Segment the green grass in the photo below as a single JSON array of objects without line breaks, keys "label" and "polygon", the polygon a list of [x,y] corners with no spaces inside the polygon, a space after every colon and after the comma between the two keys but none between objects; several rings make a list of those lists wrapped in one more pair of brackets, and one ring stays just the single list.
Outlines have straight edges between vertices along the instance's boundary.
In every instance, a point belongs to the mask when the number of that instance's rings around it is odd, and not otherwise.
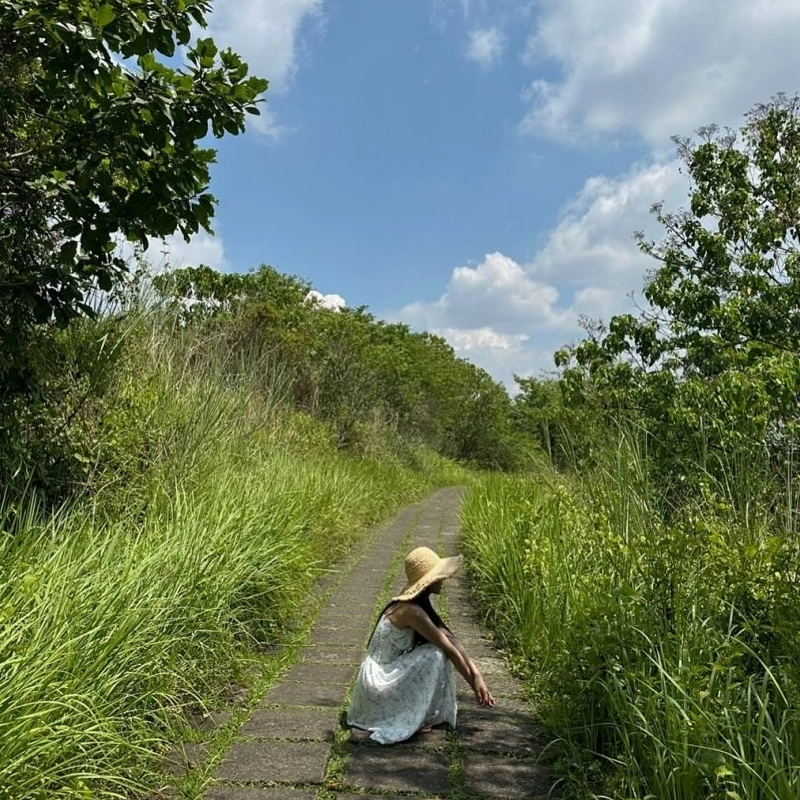
[{"label": "green grass", "polygon": [[739,502],[724,485],[708,485],[702,500],[675,510],[666,521],[657,509],[657,493],[648,485],[644,456],[624,440],[595,473],[568,479],[545,468],[530,478],[491,477],[470,493],[463,508],[464,547],[485,615],[525,671],[560,750],[563,785],[571,796],[681,800],[698,799],[787,800],[800,796],[800,720],[797,685],[800,668],[795,622],[800,605],[794,575],[786,566],[794,546],[792,534],[781,529],[781,513]]},{"label": "green grass", "polygon": [[244,681],[254,650],[293,639],[314,582],[374,523],[431,488],[457,479],[455,469],[426,452],[415,453],[414,469],[387,444],[379,458],[357,458],[334,450],[329,429],[309,417],[286,410],[284,376],[271,370],[268,358],[256,356],[247,364],[227,358],[223,343],[193,338],[193,334],[142,318],[134,335],[126,331],[128,349],[102,408],[84,408],[88,497],[53,511],[40,509],[34,497],[18,499],[0,511],[0,799],[128,797],[146,793],[162,781],[158,773],[164,753],[187,733],[187,711],[221,706],[231,681]]}]

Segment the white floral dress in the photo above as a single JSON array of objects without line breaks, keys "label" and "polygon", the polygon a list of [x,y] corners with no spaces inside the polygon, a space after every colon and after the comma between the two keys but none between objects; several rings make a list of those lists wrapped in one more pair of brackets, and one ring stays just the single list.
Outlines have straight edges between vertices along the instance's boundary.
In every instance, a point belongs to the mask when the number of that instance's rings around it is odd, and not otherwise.
[{"label": "white floral dress", "polygon": [[371,639],[354,687],[347,715],[348,724],[371,732],[371,739],[384,745],[410,738],[421,726],[448,723],[455,727],[457,711],[453,670],[443,651],[435,645],[427,643],[414,647],[414,630],[398,628],[384,615],[378,623]]}]

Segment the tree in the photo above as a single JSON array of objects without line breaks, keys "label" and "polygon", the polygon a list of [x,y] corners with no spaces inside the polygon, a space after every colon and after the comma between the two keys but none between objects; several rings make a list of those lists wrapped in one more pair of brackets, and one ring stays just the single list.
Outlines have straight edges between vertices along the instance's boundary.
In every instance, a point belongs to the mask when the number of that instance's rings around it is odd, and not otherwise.
[{"label": "tree", "polygon": [[659,243],[636,234],[640,249],[658,262],[643,288],[650,307],[639,317],[621,315],[611,318],[605,335],[588,338],[574,348],[557,353],[565,388],[573,398],[595,397],[608,410],[637,415],[674,458],[689,455],[706,459],[710,452],[741,446],[767,455],[794,433],[799,420],[797,401],[800,391],[800,118],[800,98],[780,95],[751,109],[739,133],[710,126],[698,131],[698,141],[674,137],[691,181],[689,208],[672,213],[657,204],[652,211],[666,232]]},{"label": "tree", "polygon": [[505,388],[497,382],[484,370],[466,361],[460,360],[459,376],[450,388],[452,397],[450,405],[454,412],[450,415],[448,431],[452,455],[459,460],[487,469],[512,469],[522,459],[514,449],[519,442],[512,439],[511,414],[511,403]]},{"label": "tree", "polygon": [[392,429],[398,436],[414,442],[424,441],[444,455],[486,467],[512,468],[526,458],[531,439],[515,435],[511,422],[511,404],[505,389],[479,368],[458,357],[446,341],[432,334],[411,332],[407,325],[378,320],[365,308],[331,310],[310,302],[311,285],[295,276],[284,275],[264,264],[248,274],[220,274],[207,267],[180,269],[154,279],[155,288],[172,308],[179,309],[184,323],[207,327],[225,341],[231,353],[267,352],[285,377],[295,406],[329,423],[338,446],[357,450],[367,441],[371,428]]},{"label": "tree", "polygon": [[[219,51],[210,38],[190,44],[193,26],[204,27],[209,0],[0,0],[0,452],[0,484],[31,478],[36,486],[67,485],[74,459],[61,409],[75,387],[86,381],[79,363],[64,357],[63,342],[53,333],[81,315],[93,315],[90,291],[112,289],[128,271],[117,245],[124,239],[146,249],[149,238],[180,232],[186,237],[210,226],[215,200],[208,191],[209,169],[216,152],[198,144],[209,133],[216,137],[242,132],[246,113],[254,113],[268,82],[248,75],[247,65],[230,50]],[[184,66],[170,66],[179,47],[183,48]],[[93,378],[90,391],[102,394],[104,386]],[[77,402],[84,402],[88,392],[80,390]]]},{"label": "tree", "polygon": [[[216,151],[197,145],[209,132],[216,137],[243,132],[246,113],[258,113],[256,104],[268,81],[248,75],[247,65],[230,50],[219,51],[210,38],[189,45],[193,25],[203,27],[211,3],[201,0],[0,0],[0,334],[5,341],[15,328],[48,322],[64,325],[76,315],[93,312],[86,295],[93,287],[108,290],[127,267],[116,251],[120,237],[147,247],[149,236],[166,236],[178,231],[187,238],[202,228],[209,231],[215,200],[208,191],[209,169]],[[178,47],[185,48],[183,67],[168,66]]]},{"label": "tree", "polygon": [[516,427],[529,433],[554,464],[561,463],[562,431],[567,425],[568,421],[575,423],[564,406],[562,394],[557,380],[551,379],[526,378],[514,376],[520,393],[513,399],[513,416]]}]

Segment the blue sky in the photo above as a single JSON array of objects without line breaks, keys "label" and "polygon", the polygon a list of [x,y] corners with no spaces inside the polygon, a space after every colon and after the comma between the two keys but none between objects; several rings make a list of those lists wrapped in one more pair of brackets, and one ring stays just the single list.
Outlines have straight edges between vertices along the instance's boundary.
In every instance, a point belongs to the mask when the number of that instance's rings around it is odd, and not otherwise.
[{"label": "blue sky", "polygon": [[800,61],[793,35],[800,20],[797,0],[648,0],[352,0],[217,0],[208,29],[219,45],[232,47],[271,83],[263,113],[243,136],[221,140],[210,186],[219,201],[213,239],[202,235],[189,244],[169,242],[170,263],[207,263],[219,269],[242,271],[265,262],[309,280],[323,294],[338,294],[351,306],[367,305],[375,315],[439,333],[464,355],[513,388],[512,374],[537,374],[552,367],[552,351],[579,336],[578,315],[601,317],[632,307],[628,293],[639,289],[649,262],[636,252],[631,233],[643,228],[658,236],[647,211],[655,200],[677,209],[687,194],[669,138],[710,122],[739,125],[749,107],[779,91],[795,92]]}]

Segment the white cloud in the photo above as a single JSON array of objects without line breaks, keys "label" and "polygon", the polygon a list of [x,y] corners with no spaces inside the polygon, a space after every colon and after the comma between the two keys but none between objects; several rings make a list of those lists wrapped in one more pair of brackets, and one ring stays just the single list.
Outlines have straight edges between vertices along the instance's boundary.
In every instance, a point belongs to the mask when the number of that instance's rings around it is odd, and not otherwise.
[{"label": "white cloud", "polygon": [[524,264],[500,252],[488,255],[477,267],[455,267],[443,295],[435,302],[414,304],[401,312],[410,323],[441,331],[457,350],[508,383],[511,371],[525,376],[552,367],[552,354],[560,345],[584,335],[577,323],[580,315],[608,319],[612,314],[635,310],[646,272],[657,265],[638,250],[631,234],[640,229],[657,241],[664,235],[648,211],[653,202],[663,201],[670,211],[687,204],[688,181],[668,154],[671,134],[690,135],[697,127],[712,122],[739,128],[746,110],[779,92],[796,90],[785,82],[800,71],[800,54],[794,34],[800,24],[800,5],[794,0],[652,0],[648,4],[633,0],[539,0],[523,61],[538,71],[521,94],[528,111],[520,127],[524,132],[585,145],[596,139],[638,136],[652,148],[649,160],[632,166],[620,176],[593,176],[562,210],[558,221],[532,259]]},{"label": "white cloud", "polygon": [[278,141],[291,130],[288,126],[281,122],[279,118],[268,104],[263,102],[258,105],[259,111],[259,115],[249,115],[246,120],[246,125],[248,130],[254,130],[266,138],[274,141]]},{"label": "white cloud", "polygon": [[453,328],[439,329],[432,332],[446,339],[454,348],[463,353],[486,350],[512,350],[517,349],[525,343],[529,338],[527,334],[506,335],[500,334],[490,328],[485,327],[478,329],[457,329]]},{"label": "white cloud", "polygon": [[[488,254],[478,266],[461,266],[454,269],[445,292],[435,302],[418,302],[407,306],[391,315],[418,329],[428,331],[446,338],[458,355],[485,369],[496,379],[513,388],[513,373],[524,374],[552,368],[552,352],[568,336],[571,328],[569,312],[558,308],[559,293],[556,287],[532,277],[530,268],[499,252]],[[551,342],[552,346],[542,346],[543,342]]]},{"label": "white cloud", "polygon": [[525,376],[553,370],[553,354],[560,346],[583,336],[577,320],[582,315],[607,319],[615,313],[636,311],[629,294],[641,290],[644,273],[656,263],[638,251],[632,232],[638,228],[657,240],[663,235],[648,212],[652,203],[664,200],[668,208],[679,208],[686,191],[685,178],[678,173],[676,162],[633,166],[626,174],[614,179],[599,176],[590,178],[572,202],[563,209],[560,220],[534,258],[525,264],[499,252],[487,254],[479,265],[454,267],[447,287],[437,301],[412,303],[392,315],[414,327],[444,336],[459,355],[473,361],[512,389],[512,374]]},{"label": "white cloud", "polygon": [[[297,72],[307,44],[300,35],[303,23],[310,20],[322,21],[323,0],[221,0],[215,4],[208,20],[206,35],[212,36],[219,47],[230,47],[248,63],[250,72],[269,81],[268,99],[287,90]],[[249,127],[272,139],[278,138],[288,130],[279,120],[274,111],[263,103],[259,105],[261,116],[249,118]]]},{"label": "white cloud", "polygon": [[497,28],[478,28],[471,31],[465,53],[467,57],[485,68],[491,67],[501,59],[505,49],[505,38]]},{"label": "white cloud", "polygon": [[487,254],[478,266],[459,266],[454,269],[444,294],[435,302],[420,302],[405,307],[401,313],[403,319],[423,329],[477,330],[481,329],[494,331],[498,336],[525,334],[529,331],[557,327],[564,321],[554,308],[559,295],[555,287],[535,279],[518,262],[498,252]]},{"label": "white cloud", "polygon": [[146,255],[152,263],[161,263],[171,268],[205,265],[219,271],[226,271],[229,266],[225,255],[223,242],[220,237],[202,231],[192,236],[187,243],[180,234],[174,234],[164,239],[152,239]]},{"label": "white cloud", "polygon": [[307,302],[317,307],[338,312],[347,305],[344,298],[337,294],[323,294],[316,290],[310,290],[305,298]]},{"label": "white cloud", "polygon": [[664,201],[667,208],[676,209],[683,204],[688,188],[685,177],[679,173],[677,161],[634,165],[627,173],[613,179],[602,176],[590,177],[577,195],[564,209],[559,222],[534,260],[531,269],[536,276],[577,290],[591,283],[616,291],[621,295],[640,288],[643,272],[654,263],[639,252],[633,240],[634,231],[641,230],[658,238],[659,232],[649,210],[654,202]]},{"label": "white cloud", "polygon": [[509,390],[514,390],[513,375],[539,374],[552,370],[554,366],[552,357],[554,349],[530,346],[527,334],[507,335],[500,335],[490,329],[465,330],[445,328],[430,331],[446,339],[453,347],[457,355],[486,370],[494,379],[504,383]]},{"label": "white cloud", "polygon": [[[221,238],[202,231],[192,236],[187,243],[179,233],[161,239],[149,237],[149,246],[141,255],[155,273],[156,272],[188,266],[206,265],[218,271],[226,271],[230,268],[224,250],[224,245]],[[117,247],[117,254],[132,265],[137,253],[132,243],[122,240]]]},{"label": "white cloud", "polygon": [[208,30],[219,46],[230,47],[245,59],[253,73],[267,78],[270,82],[270,92],[281,92],[286,90],[298,67],[298,49],[302,46],[298,40],[301,25],[307,17],[321,14],[322,0],[225,0],[215,4],[213,12],[210,16]]},{"label": "white cloud", "polygon": [[535,79],[523,94],[530,106],[521,126],[524,131],[563,140],[582,140],[597,135],[616,135],[633,131],[655,147],[666,147],[670,134],[688,134],[701,125],[711,122],[739,126],[742,116],[754,103],[765,101],[777,92],[795,90],[794,76],[800,72],[800,49],[796,45],[796,32],[800,23],[800,3],[792,0],[650,0],[646,4],[638,0],[543,0],[524,58],[529,65],[555,63],[563,74],[559,80]]}]

